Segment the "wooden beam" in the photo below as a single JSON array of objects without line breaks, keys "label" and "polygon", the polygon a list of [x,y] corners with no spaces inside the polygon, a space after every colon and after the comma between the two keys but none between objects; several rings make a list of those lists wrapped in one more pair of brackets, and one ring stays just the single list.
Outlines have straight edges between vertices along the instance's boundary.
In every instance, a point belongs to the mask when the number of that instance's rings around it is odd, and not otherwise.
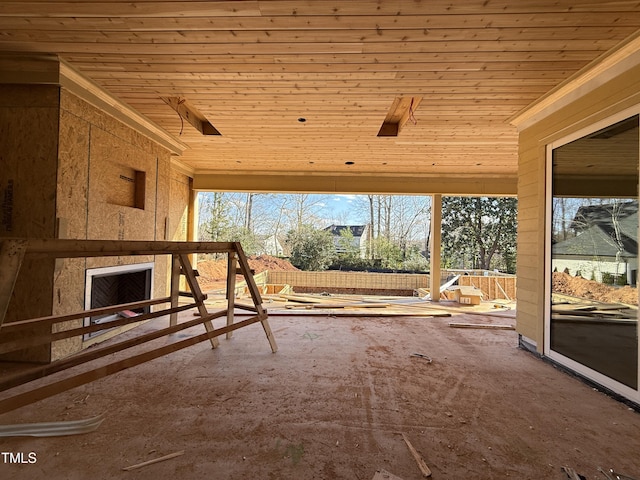
[{"label": "wooden beam", "polygon": [[414,175],[379,175],[363,173],[356,176],[346,173],[341,175],[323,174],[301,175],[282,174],[257,175],[248,171],[242,174],[225,171],[224,173],[211,173],[203,172],[194,174],[194,188],[203,191],[213,190],[257,192],[286,192],[331,193],[338,192],[356,194],[424,194],[500,196],[515,196],[517,192],[517,175],[509,176],[476,176],[470,179],[459,174],[456,178]]},{"label": "wooden beam", "polygon": [[[200,288],[188,257],[186,254],[180,254],[178,255],[182,272],[193,295],[199,314],[205,319],[210,315],[204,303],[206,297],[202,292]],[[210,320],[205,320],[203,323],[207,332],[212,332],[214,328]],[[215,337],[211,337],[210,340],[212,348],[216,349],[219,345],[219,340]]]},{"label": "wooden beam", "polygon": [[[131,317],[121,318],[117,320],[70,329],[42,335],[30,336],[26,338],[22,337],[12,341],[3,340],[0,344],[0,354],[21,350],[30,347],[51,343],[51,342],[95,332],[106,330],[116,327],[128,325],[145,321],[163,316],[188,310],[193,308],[194,304],[188,304],[165,310],[143,314]],[[6,334],[5,329],[2,334]]]},{"label": "wooden beam", "polygon": [[135,241],[101,240],[46,239],[29,239],[26,243],[27,248],[25,254],[31,256],[54,258],[70,258],[135,255],[151,255],[189,253],[225,253],[234,249],[234,242],[182,242],[160,241]]},{"label": "wooden beam", "polygon": [[221,134],[194,105],[185,98],[177,97],[163,97],[162,100],[173,109],[174,109],[184,122],[185,121],[203,135],[208,135],[219,136]]},{"label": "wooden beam", "polygon": [[247,283],[247,287],[251,296],[259,317],[261,318],[261,323],[265,332],[273,353],[276,353],[278,349],[277,344],[270,327],[267,317],[267,312],[262,305],[262,299],[258,288],[241,245],[240,242],[235,242],[234,246],[236,250],[239,266]]},{"label": "wooden beam", "polygon": [[[227,325],[232,325],[234,321],[235,295],[237,267],[237,258],[235,252],[228,252],[227,275],[227,284],[226,289],[227,303]],[[233,336],[231,331],[227,333],[226,338],[229,339]]]},{"label": "wooden beam", "polygon": [[170,297],[164,297],[160,298],[105,307],[86,310],[72,314],[60,315],[55,315],[24,320],[17,321],[3,324],[2,333],[39,324],[52,324],[64,322],[71,320],[93,316],[116,313],[121,311],[128,310],[164,303],[170,302]]},{"label": "wooden beam", "polygon": [[[170,296],[171,308],[175,308],[179,305],[180,289],[180,276],[181,270],[179,257],[176,253],[171,256],[170,286]],[[172,313],[170,316],[170,326],[177,325],[178,317],[177,313]]]},{"label": "wooden beam", "polygon": [[105,347],[89,349],[77,354],[51,363],[47,365],[35,367],[24,372],[1,380],[0,383],[0,392],[33,380],[38,379],[57,372],[101,358],[105,356],[137,346],[162,337],[199,325],[205,321],[224,316],[224,311],[211,314],[207,317],[194,319],[174,326],[161,329]]}]

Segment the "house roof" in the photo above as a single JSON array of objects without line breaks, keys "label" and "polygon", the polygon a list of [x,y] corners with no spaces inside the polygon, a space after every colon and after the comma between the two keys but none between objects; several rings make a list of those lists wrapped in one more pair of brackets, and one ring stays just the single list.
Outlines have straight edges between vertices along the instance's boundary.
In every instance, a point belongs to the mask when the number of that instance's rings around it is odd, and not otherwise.
[{"label": "house roof", "polygon": [[600,205],[587,205],[579,207],[572,221],[569,226],[569,228],[579,231],[583,230],[594,224],[611,224],[613,216],[616,215],[619,219],[623,219],[633,214],[638,212],[638,201],[629,201],[621,203],[617,202]]},{"label": "house roof", "polygon": [[608,217],[603,214],[607,212],[607,206],[596,206],[592,209],[587,208],[583,211],[584,215],[592,214],[590,226],[582,229],[576,236],[553,245],[552,250],[554,255],[564,255],[610,257],[615,257],[620,251],[620,256],[626,258],[636,258],[638,254],[638,202],[628,202],[625,206],[625,213],[635,208],[635,212],[618,219],[619,243],[617,240],[616,229],[613,223],[610,208]]},{"label": "house roof", "polygon": [[350,230],[354,237],[362,237],[368,225],[348,225],[350,226],[342,225],[332,225],[323,229],[329,231],[332,235],[336,236],[340,236],[343,231]]},{"label": "house roof", "polygon": [[[640,29],[640,3],[557,0],[517,1],[451,0],[353,0],[340,2],[284,0],[210,1],[106,1],[84,2],[19,0],[0,3],[0,51],[30,55],[53,54],[163,128],[188,147],[177,163],[193,176],[196,189],[219,185],[232,189],[264,188],[268,190],[454,193],[516,193],[518,133],[509,119]],[[25,70],[24,77],[38,78]]]}]

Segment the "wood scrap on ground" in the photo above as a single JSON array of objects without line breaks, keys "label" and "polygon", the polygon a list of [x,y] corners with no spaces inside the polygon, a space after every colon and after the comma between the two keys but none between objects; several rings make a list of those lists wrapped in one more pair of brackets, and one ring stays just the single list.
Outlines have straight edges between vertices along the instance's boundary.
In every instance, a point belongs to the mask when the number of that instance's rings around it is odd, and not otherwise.
[{"label": "wood scrap on ground", "polygon": [[325,304],[319,303],[314,304],[294,305],[287,305],[284,307],[288,309],[303,308],[307,309],[320,308],[332,309],[347,308],[386,308],[392,305],[388,303],[329,303]]},{"label": "wood scrap on ground", "polygon": [[487,329],[510,330],[515,330],[515,326],[511,325],[497,324],[481,324],[461,323],[453,322],[449,323],[449,327],[456,328],[466,328]]},{"label": "wood scrap on ground", "polygon": [[379,469],[374,475],[371,480],[402,480],[402,478],[395,475],[383,469]]},{"label": "wood scrap on ground", "polygon": [[424,477],[429,477],[433,474],[422,457],[420,455],[411,443],[406,435],[407,434],[402,433],[402,436],[410,452],[414,458]]},{"label": "wood scrap on ground", "polygon": [[179,451],[173,453],[144,462],[130,466],[121,468],[124,471],[129,471],[141,468],[150,465],[171,459],[183,455],[186,451]]}]

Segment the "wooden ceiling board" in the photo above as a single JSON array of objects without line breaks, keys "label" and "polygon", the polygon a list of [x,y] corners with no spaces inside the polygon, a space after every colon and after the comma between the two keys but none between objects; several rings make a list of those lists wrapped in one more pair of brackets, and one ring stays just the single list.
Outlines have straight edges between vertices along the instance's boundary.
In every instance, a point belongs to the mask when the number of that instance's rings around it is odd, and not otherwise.
[{"label": "wooden ceiling board", "polygon": [[[0,3],[0,53],[55,54],[110,93],[125,102],[189,146],[179,160],[195,174],[232,175],[236,186],[244,174],[254,182],[261,175],[270,176],[269,188],[277,188],[277,178],[308,176],[322,178],[322,185],[348,185],[353,182],[331,182],[326,179],[345,175],[368,179],[367,189],[376,185],[372,180],[404,176],[429,179],[450,178],[504,179],[511,195],[517,172],[517,130],[507,122],[519,112],[610,49],[640,29],[640,1],[635,1],[503,0],[353,0],[346,2],[310,0],[206,1],[115,0],[84,2],[45,1],[5,1]],[[412,122],[407,122],[396,138],[375,137],[395,98],[423,97]],[[162,100],[170,97],[198,112],[220,132],[221,136],[202,135]],[[474,182],[461,183],[473,189]],[[486,183],[476,193],[487,190]]]}]

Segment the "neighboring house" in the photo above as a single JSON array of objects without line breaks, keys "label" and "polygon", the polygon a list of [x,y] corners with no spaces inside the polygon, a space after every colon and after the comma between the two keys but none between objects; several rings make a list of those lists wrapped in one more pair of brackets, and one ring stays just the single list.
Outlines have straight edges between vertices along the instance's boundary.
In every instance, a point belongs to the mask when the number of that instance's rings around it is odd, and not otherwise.
[{"label": "neighboring house", "polygon": [[345,249],[342,240],[344,231],[348,229],[350,230],[353,237],[352,245],[358,248],[360,253],[360,258],[365,258],[367,251],[367,243],[369,239],[369,224],[365,225],[353,225],[349,226],[345,225],[332,225],[324,229],[332,234],[335,247],[337,253],[344,253]]},{"label": "neighboring house", "polygon": [[[567,271],[572,275],[580,274],[584,278],[603,282],[603,274],[609,274],[616,277],[624,276],[628,284],[635,285],[637,280],[638,258],[638,202],[628,202],[618,206],[617,214],[613,214],[613,205],[594,205],[580,208],[570,226],[578,233],[575,237],[556,243],[552,247],[552,267],[554,271]],[[616,223],[618,231],[616,236]]]},{"label": "neighboring house", "polygon": [[284,256],[284,251],[283,242],[275,235],[270,235],[264,239],[263,244],[263,249],[265,254],[273,256],[280,257]]}]

